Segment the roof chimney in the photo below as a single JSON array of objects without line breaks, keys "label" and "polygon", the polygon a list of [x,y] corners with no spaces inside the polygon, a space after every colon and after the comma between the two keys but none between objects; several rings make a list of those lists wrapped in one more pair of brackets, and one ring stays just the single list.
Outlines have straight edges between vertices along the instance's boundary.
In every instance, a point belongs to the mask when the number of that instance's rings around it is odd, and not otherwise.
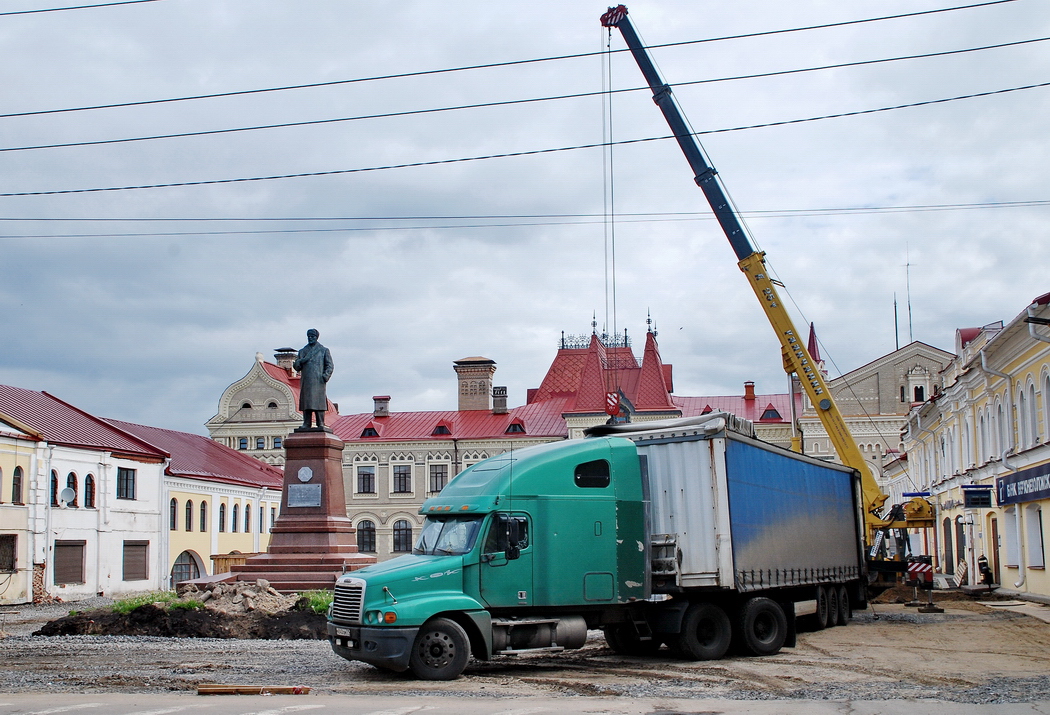
[{"label": "roof chimney", "polygon": [[493,414],[508,414],[507,401],[507,393],[508,391],[506,386],[497,386],[493,388],[492,396],[493,398]]},{"label": "roof chimney", "polygon": [[458,410],[491,410],[492,382],[493,375],[496,369],[495,361],[482,357],[469,357],[454,361],[454,369],[457,373],[458,389]]},{"label": "roof chimney", "polygon": [[754,385],[754,381],[745,381],[744,386],[745,393],[744,394],[744,399],[750,401],[756,400]]},{"label": "roof chimney", "polygon": [[293,364],[298,355],[298,350],[288,347],[284,347],[275,349],[274,357],[277,365],[290,373],[294,373]]},{"label": "roof chimney", "polygon": [[389,405],[391,398],[390,396],[373,396],[374,404],[374,409],[373,416],[377,418],[380,417],[390,417]]}]

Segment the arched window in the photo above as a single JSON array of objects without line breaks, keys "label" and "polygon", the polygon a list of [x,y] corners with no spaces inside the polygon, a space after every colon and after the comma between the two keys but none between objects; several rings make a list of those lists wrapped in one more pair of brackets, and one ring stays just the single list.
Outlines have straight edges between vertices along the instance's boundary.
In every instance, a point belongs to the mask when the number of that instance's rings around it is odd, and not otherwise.
[{"label": "arched window", "polygon": [[280,437],[273,437],[273,445],[274,449],[281,449],[283,446],[283,439]]},{"label": "arched window", "polygon": [[219,506],[218,519],[218,530],[220,533],[226,531],[226,504],[222,502]]},{"label": "arched window", "polygon": [[1038,418],[1035,386],[1034,383],[1029,385],[1028,390],[1028,419],[1029,429],[1028,442],[1029,446],[1036,446],[1039,442]]},{"label": "arched window", "polygon": [[173,531],[177,529],[177,525],[178,503],[176,499],[172,498],[169,504],[169,530]]},{"label": "arched window", "polygon": [[78,508],[78,482],[76,474],[71,471],[67,476],[66,487],[73,490],[73,498],[66,505],[74,508]]},{"label": "arched window", "polygon": [[410,522],[406,520],[399,520],[393,523],[393,552],[398,553],[407,553],[411,551],[412,545],[412,528]]},{"label": "arched window", "polygon": [[374,523],[370,520],[361,520],[356,527],[357,535],[357,543],[358,551],[362,553],[375,553],[376,549],[376,528]]},{"label": "arched window", "polygon": [[244,508],[244,533],[251,533],[251,504],[247,503]]},{"label": "arched window", "polygon": [[257,450],[261,450],[265,449],[265,437],[257,437],[256,440],[255,447]]},{"label": "arched window", "polygon": [[84,487],[84,508],[96,508],[95,499],[96,492],[95,485],[95,480],[92,474],[88,474],[85,478]]},{"label": "arched window", "polygon": [[13,473],[11,491],[11,502],[14,504],[23,504],[23,499],[22,487],[23,479],[23,471],[20,466],[16,466]]},{"label": "arched window", "polygon": [[174,563],[171,574],[172,586],[186,580],[199,578],[201,576],[199,567],[196,560],[191,553],[187,551],[183,551],[177,558]]},{"label": "arched window", "polygon": [[50,481],[50,500],[51,506],[56,507],[58,506],[58,475],[56,471],[52,471]]},{"label": "arched window", "polygon": [[208,524],[208,507],[206,501],[202,501],[200,505],[199,526],[199,532],[205,532],[209,531]]},{"label": "arched window", "polygon": [[1017,408],[1017,414],[1018,424],[1017,428],[1018,448],[1023,449],[1027,447],[1028,427],[1027,422],[1028,412],[1025,391],[1022,385],[1019,389]]},{"label": "arched window", "polygon": [[239,504],[235,504],[232,506],[231,519],[231,532],[236,533],[239,527]]},{"label": "arched window", "polygon": [[1007,448],[1006,431],[1004,412],[1002,404],[997,402],[996,411],[997,409],[996,426],[996,444],[997,456],[1003,454]]},{"label": "arched window", "polygon": [[192,500],[186,500],[185,511],[184,527],[187,532],[192,532],[193,528],[193,519],[194,513]]}]

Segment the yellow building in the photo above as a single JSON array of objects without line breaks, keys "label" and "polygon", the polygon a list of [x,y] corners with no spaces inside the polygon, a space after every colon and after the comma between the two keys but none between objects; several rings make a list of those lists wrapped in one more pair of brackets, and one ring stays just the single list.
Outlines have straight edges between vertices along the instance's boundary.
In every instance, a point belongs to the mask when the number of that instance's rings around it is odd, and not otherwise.
[{"label": "yellow building", "polygon": [[942,374],[943,389],[910,413],[905,435],[908,469],[897,479],[913,490],[929,491],[937,508],[938,528],[925,539],[940,571],[964,583],[981,583],[980,560],[984,557],[993,580],[1005,589],[1041,598],[1050,596],[1050,578],[1046,570],[1046,512],[1050,511],[1050,305],[1050,293],[1039,297],[1005,326],[1002,322],[957,331],[956,355]]},{"label": "yellow building", "polygon": [[165,471],[167,567],[170,584],[228,571],[230,565],[242,562],[243,556],[265,551],[269,543],[269,532],[280,510],[283,473],[279,470],[203,436],[110,420],[112,424],[170,455]]}]

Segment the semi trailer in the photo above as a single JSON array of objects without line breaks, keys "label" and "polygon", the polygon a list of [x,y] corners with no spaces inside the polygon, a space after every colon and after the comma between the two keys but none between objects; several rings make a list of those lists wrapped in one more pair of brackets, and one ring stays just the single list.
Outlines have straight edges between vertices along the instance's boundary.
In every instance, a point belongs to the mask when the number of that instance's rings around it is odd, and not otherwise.
[{"label": "semi trailer", "polygon": [[458,677],[471,656],[480,659],[529,651],[556,651],[583,647],[589,630],[602,629],[611,648],[623,654],[649,655],[665,644],[679,657],[698,660],[721,658],[728,650],[766,656],[794,643],[797,618],[806,616],[817,628],[846,623],[852,608],[864,605],[866,576],[859,474],[854,469],[807,457],[755,439],[753,424],[723,412],[702,417],[592,428],[587,438],[535,446],[491,457],[461,472],[420,508],[425,520],[412,553],[339,577],[327,629],[335,654],[398,672],[409,670],[418,678],[440,680]]}]

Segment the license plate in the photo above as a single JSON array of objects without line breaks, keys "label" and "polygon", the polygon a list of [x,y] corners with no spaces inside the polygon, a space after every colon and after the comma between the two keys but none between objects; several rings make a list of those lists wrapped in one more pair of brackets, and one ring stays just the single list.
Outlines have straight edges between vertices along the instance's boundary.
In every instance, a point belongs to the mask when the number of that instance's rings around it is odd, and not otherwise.
[{"label": "license plate", "polygon": [[351,630],[348,628],[343,628],[337,627],[335,630],[336,635],[342,637],[347,637],[351,636]]}]

